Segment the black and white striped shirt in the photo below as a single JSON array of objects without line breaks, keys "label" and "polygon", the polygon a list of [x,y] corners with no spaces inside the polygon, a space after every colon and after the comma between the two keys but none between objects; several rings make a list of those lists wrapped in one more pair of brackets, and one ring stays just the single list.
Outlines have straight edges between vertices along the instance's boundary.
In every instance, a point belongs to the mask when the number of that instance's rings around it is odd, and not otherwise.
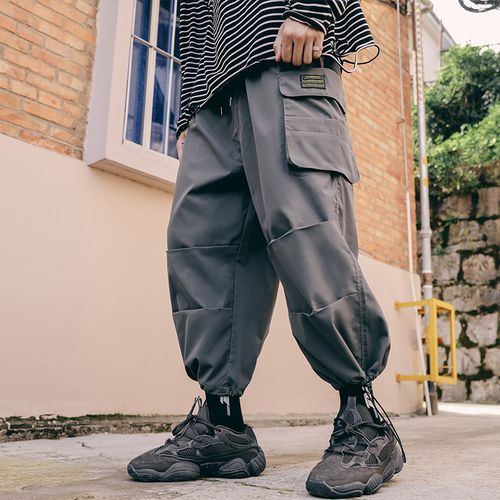
[{"label": "black and white striped shirt", "polygon": [[346,56],[369,47],[376,47],[376,52],[366,63],[376,58],[380,50],[373,38],[358,0],[180,0],[179,11],[179,37],[181,64],[181,106],[179,119],[177,123],[177,136],[188,124],[191,117],[220,88],[242,70],[262,61],[270,61],[275,59],[273,44],[283,20],[289,17],[325,32],[323,55],[335,59],[349,72],[355,69],[357,62],[347,61]]}]

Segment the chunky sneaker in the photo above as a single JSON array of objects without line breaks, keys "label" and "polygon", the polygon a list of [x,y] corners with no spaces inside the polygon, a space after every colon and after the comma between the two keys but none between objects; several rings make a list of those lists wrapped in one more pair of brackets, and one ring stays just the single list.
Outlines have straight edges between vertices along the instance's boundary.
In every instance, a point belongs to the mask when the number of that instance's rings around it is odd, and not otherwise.
[{"label": "chunky sneaker", "polygon": [[368,398],[368,403],[374,410],[376,402],[388,419],[383,418],[377,410],[378,422],[374,421],[368,408],[357,402],[356,396],[348,396],[345,406],[334,421],[334,427],[329,446],[325,451],[321,461],[313,468],[306,482],[306,488],[311,495],[326,498],[345,498],[375,493],[383,483],[389,481],[395,473],[400,472],[406,459],[400,440],[389,418],[374,396],[370,385],[364,393]]},{"label": "chunky sneaker", "polygon": [[[206,402],[202,405],[201,398],[197,398],[186,419],[173,429],[174,437],[167,440],[164,445],[147,452],[137,457],[130,462],[127,469],[129,474],[134,480],[150,482],[163,481],[180,481],[193,480],[203,476],[207,476],[227,478],[242,478],[259,475],[265,468],[266,464],[265,456],[258,444],[252,428],[247,425],[241,433],[220,425],[216,426],[210,423],[208,409]],[[200,407],[197,415],[192,415],[196,405]]]}]

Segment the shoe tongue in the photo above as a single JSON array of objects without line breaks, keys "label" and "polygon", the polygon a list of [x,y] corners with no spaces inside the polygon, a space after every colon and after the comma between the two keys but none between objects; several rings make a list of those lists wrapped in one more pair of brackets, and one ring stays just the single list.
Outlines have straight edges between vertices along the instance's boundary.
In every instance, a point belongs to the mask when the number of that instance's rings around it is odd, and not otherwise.
[{"label": "shoe tongue", "polygon": [[[200,421],[196,420],[196,421],[189,424],[183,433],[183,436],[190,438],[193,438],[197,436],[210,433],[210,428]],[[207,403],[206,405],[206,401],[200,408],[197,414],[198,417],[205,421],[210,421],[210,418]]]},{"label": "shoe tongue", "polygon": [[[352,425],[356,424],[363,421],[373,422],[373,419],[369,409],[358,401],[356,396],[348,396],[347,402],[340,415],[344,421]],[[358,428],[371,440],[377,435],[377,430],[367,425],[362,425]]]}]

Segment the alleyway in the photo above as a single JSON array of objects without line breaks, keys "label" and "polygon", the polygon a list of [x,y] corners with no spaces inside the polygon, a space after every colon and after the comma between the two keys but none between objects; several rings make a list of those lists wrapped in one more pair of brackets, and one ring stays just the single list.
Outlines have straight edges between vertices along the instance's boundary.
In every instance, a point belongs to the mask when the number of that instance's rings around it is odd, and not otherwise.
[{"label": "alleyway", "polygon": [[[188,483],[166,484],[140,484],[129,480],[125,470],[129,458],[158,445],[168,437],[164,434],[134,435],[97,435],[53,441],[45,440],[0,444],[0,500],[34,499],[70,500],[133,499],[239,499],[297,499],[308,498],[304,483],[308,473],[326,446],[330,430],[329,426],[310,427],[256,428],[259,440],[268,457],[268,469],[258,478],[232,481],[213,479]],[[420,417],[394,419],[405,446],[409,461],[403,471],[377,493],[374,499],[405,499],[446,500],[495,499],[500,497],[500,407],[474,405],[442,404],[440,414],[432,418]]]}]

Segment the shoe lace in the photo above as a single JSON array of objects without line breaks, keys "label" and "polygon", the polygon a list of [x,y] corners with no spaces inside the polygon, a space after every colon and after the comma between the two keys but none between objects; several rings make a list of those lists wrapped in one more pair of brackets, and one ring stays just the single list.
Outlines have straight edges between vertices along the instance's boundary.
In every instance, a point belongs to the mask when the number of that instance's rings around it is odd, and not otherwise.
[{"label": "shoe lace", "polygon": [[354,435],[368,446],[371,444],[370,438],[362,431],[368,427],[378,430],[376,431],[389,429],[401,448],[404,463],[406,463],[406,455],[400,438],[386,411],[375,397],[373,393],[373,388],[371,382],[362,385],[365,393],[377,412],[382,423],[380,424],[370,421],[360,421],[353,424],[345,421],[340,415],[334,419],[334,430],[331,436],[330,445],[325,451],[325,453],[335,453],[341,451],[345,453],[353,455],[358,455],[363,451],[356,448],[360,442],[353,442],[349,438]]},{"label": "shoe lace", "polygon": [[175,436],[172,438],[168,438],[165,443],[166,446],[172,444],[177,445],[181,441],[187,439],[196,441],[201,436],[190,437],[186,437],[185,434],[190,427],[197,423],[202,424],[207,427],[213,431],[216,427],[212,423],[196,414],[192,414],[197,404],[200,409],[202,405],[202,399],[198,396],[194,398],[194,402],[189,412],[184,420],[175,426],[171,433]]},{"label": "shoe lace", "polygon": [[388,414],[374,395],[373,391],[372,382],[367,383],[362,385],[365,392],[375,408],[378,413],[380,418],[387,426],[400,446],[404,463],[406,463],[406,455],[400,438]]},{"label": "shoe lace", "polygon": [[351,436],[355,436],[365,443],[367,447],[370,446],[371,442],[370,438],[363,432],[363,428],[370,427],[376,429],[377,431],[385,428],[384,424],[378,424],[371,421],[360,421],[353,424],[346,421],[341,417],[336,417],[334,420],[334,430],[331,436],[330,445],[325,451],[325,453],[335,453],[341,451],[348,454],[354,455],[358,455],[363,451],[355,448],[359,445],[359,441],[353,442],[350,438]]}]

